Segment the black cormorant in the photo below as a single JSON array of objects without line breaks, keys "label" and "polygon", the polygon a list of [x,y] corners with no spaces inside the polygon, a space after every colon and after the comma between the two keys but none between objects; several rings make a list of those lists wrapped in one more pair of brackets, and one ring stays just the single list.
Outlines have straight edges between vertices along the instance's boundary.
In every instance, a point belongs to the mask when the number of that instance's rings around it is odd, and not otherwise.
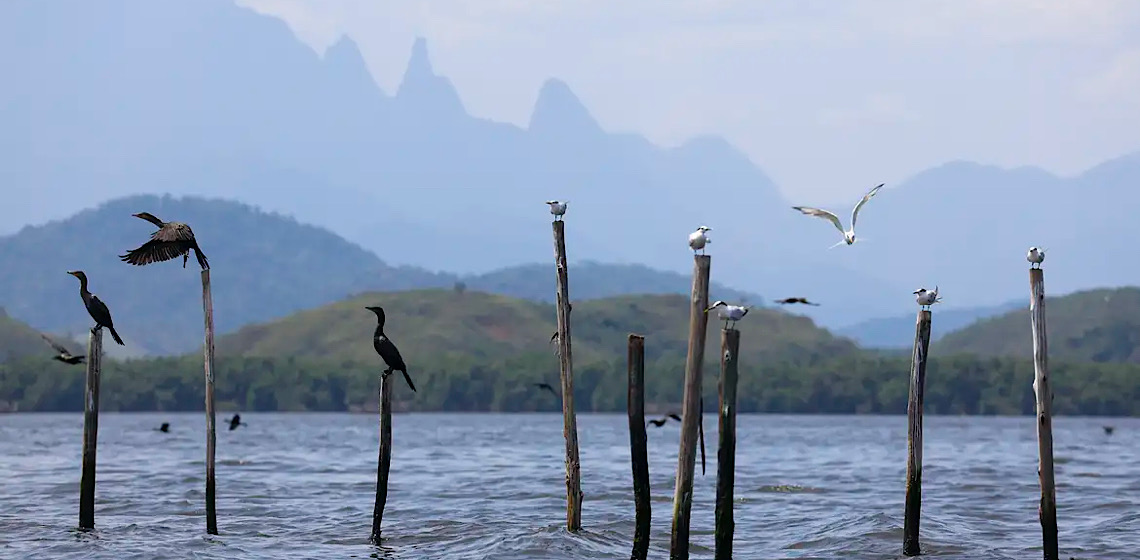
[{"label": "black cormorant", "polygon": [[820,304],[809,302],[806,298],[798,297],[792,297],[779,300],[775,300],[776,303],[784,305],[790,304],[794,304],[798,303],[813,306],[817,306]]},{"label": "black cormorant", "polygon": [[411,389],[416,392],[415,386],[407,371],[407,367],[396,347],[383,331],[386,319],[384,310],[378,306],[365,307],[376,314],[378,322],[374,334],[374,349],[388,367],[383,373],[385,379],[394,371],[400,371]]},{"label": "black cormorant", "polygon": [[648,421],[656,427],[661,427],[670,419],[680,422],[681,418],[678,414],[674,413],[670,413],[665,416],[659,419],[652,419]]},{"label": "black cormorant", "polygon": [[167,433],[169,432],[169,423],[162,423],[158,430],[162,432]]},{"label": "black cormorant", "polygon": [[84,272],[78,271],[68,271],[68,274],[72,275],[78,278],[80,282],[80,294],[85,306],[89,313],[96,323],[96,329],[106,327],[110,332],[115,342],[120,345],[125,345],[113,326],[112,318],[108,308],[98,297],[88,291],[88,280]]},{"label": "black cormorant", "polygon": [[136,249],[130,250],[124,255],[120,255],[121,261],[140,266],[173,259],[179,256],[183,257],[185,268],[188,261],[190,249],[193,249],[198,262],[203,270],[209,269],[208,261],[198,245],[193,232],[189,225],[179,222],[164,222],[148,212],[140,212],[132,215],[150,222],[158,227],[158,231],[152,233],[151,239]]},{"label": "black cormorant", "polygon": [[67,348],[56,342],[41,332],[40,336],[58,353],[53,359],[70,365],[74,365],[84,363],[87,357],[83,355],[76,356],[71,354]]},{"label": "black cormorant", "polygon": [[1110,435],[1114,432],[1114,428],[1115,427],[1106,425],[1107,426],[1103,426],[1103,429],[1106,435]]},{"label": "black cormorant", "polygon": [[546,383],[534,383],[533,385],[538,388],[547,390],[556,397],[559,396],[557,392],[550,384]]},{"label": "black cormorant", "polygon": [[233,417],[229,421],[229,430],[235,430],[238,426],[243,425],[248,425],[241,422],[240,414],[235,413]]}]

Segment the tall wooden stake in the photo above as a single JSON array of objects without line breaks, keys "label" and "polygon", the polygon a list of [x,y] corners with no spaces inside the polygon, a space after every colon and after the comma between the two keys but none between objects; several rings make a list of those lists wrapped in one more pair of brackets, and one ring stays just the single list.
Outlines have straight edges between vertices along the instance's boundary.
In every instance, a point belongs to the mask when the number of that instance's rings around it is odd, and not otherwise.
[{"label": "tall wooden stake", "polygon": [[381,541],[381,527],[386,500],[391,459],[391,446],[392,428],[391,405],[392,387],[395,376],[391,375],[387,378],[381,377],[379,399],[380,425],[380,440],[377,473],[377,481],[370,543],[379,545]]},{"label": "tall wooden stake", "polygon": [[684,384],[681,434],[673,504],[673,519],[671,535],[670,558],[674,560],[684,560],[688,558],[691,508],[697,441],[700,418],[702,370],[706,337],[708,297],[711,257],[706,255],[695,255],[691,302],[689,341]]},{"label": "tall wooden stake", "polygon": [[215,455],[216,443],[215,410],[215,391],[214,326],[212,296],[209,269],[203,269],[201,273],[205,330],[204,359],[206,426],[206,510],[207,534],[218,535],[216,508]]},{"label": "tall wooden stake", "polygon": [[731,560],[734,528],[733,509],[735,456],[736,442],[736,401],[740,332],[734,328],[730,329],[722,329],[721,360],[721,375],[719,381],[718,465],[715,513],[715,546],[714,559],[719,560]]},{"label": "tall wooden stake", "polygon": [[647,451],[647,439],[644,410],[644,337],[640,335],[630,334],[628,340],[628,398],[627,402],[635,509],[635,532],[631,560],[646,560],[649,543],[651,518],[650,484]]},{"label": "tall wooden stake", "polygon": [[571,531],[578,531],[581,527],[581,507],[583,496],[581,489],[581,480],[574,400],[573,375],[571,351],[570,304],[568,288],[568,273],[563,220],[556,220],[552,222],[556,258],[557,280],[557,322],[564,423],[564,435],[566,450],[567,528]]},{"label": "tall wooden stake", "polygon": [[932,313],[926,309],[921,309],[917,315],[915,336],[913,349],[908,404],[908,455],[906,471],[906,491],[904,511],[904,556],[914,556],[920,554],[919,528],[920,524],[922,464],[922,428],[925,379],[929,344],[930,340]]},{"label": "tall wooden stake", "polygon": [[1039,509],[1039,518],[1042,529],[1044,558],[1048,560],[1058,560],[1059,553],[1051,423],[1051,406],[1053,398],[1048,371],[1048,356],[1043,271],[1039,268],[1030,268],[1030,284],[1031,290],[1030,313],[1035,373],[1034,386],[1036,405],[1037,429],[1039,452],[1039,478],[1041,493]]},{"label": "tall wooden stake", "polygon": [[91,329],[88,343],[85,387],[84,420],[82,444],[82,466],[80,486],[80,504],[79,525],[80,529],[94,529],[94,510],[96,475],[96,457],[102,349],[102,328]]}]

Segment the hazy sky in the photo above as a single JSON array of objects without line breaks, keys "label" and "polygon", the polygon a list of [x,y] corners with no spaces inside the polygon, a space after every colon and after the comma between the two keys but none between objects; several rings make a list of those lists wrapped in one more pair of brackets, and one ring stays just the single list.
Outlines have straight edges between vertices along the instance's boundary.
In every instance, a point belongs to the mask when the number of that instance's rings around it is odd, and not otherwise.
[{"label": "hazy sky", "polygon": [[924,168],[960,158],[1006,166],[1035,165],[1066,175],[1140,147],[1140,1],[1129,0],[511,0],[237,0],[239,4],[284,18],[301,38],[321,52],[345,33],[359,43],[378,84],[390,94],[397,88],[415,35],[426,36],[436,72],[450,77],[472,115],[525,125],[541,83],[550,76],[566,80],[607,131],[636,131],[663,145],[674,145],[695,134],[724,135],[768,172],[787,194],[804,203],[857,198],[871,183],[897,182]]}]

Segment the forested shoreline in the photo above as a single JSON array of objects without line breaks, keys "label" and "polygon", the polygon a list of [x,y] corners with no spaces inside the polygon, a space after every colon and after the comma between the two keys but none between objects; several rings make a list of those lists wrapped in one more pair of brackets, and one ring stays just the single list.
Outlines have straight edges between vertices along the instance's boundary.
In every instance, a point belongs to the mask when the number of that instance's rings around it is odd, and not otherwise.
[{"label": "forested shoreline", "polygon": [[[887,357],[864,353],[852,356],[740,365],[739,413],[905,414],[910,362],[908,357]],[[325,359],[236,357],[218,359],[216,396],[219,409],[250,411],[354,411],[374,409],[378,387],[379,364]],[[423,369],[410,370],[420,391],[414,394],[399,382],[394,397],[396,411],[502,412],[559,411],[560,399],[533,384],[546,382],[557,388],[557,373],[547,353],[531,353],[493,362],[448,358]],[[932,358],[927,371],[926,414],[967,415],[1015,415],[1033,413],[1033,366],[1029,360],[960,355]],[[189,356],[105,362],[101,386],[102,411],[197,411],[203,408],[203,378],[201,357]],[[1140,416],[1140,364],[1054,362],[1050,366],[1055,395],[1054,412],[1059,415]],[[84,368],[40,359],[26,359],[0,365],[0,411],[37,412],[82,411]],[[624,412],[627,391],[625,359],[579,364],[575,368],[575,401],[578,412]],[[679,409],[683,363],[672,355],[646,364],[646,403],[651,412]],[[705,403],[715,402],[718,364],[710,362],[705,367]]]}]

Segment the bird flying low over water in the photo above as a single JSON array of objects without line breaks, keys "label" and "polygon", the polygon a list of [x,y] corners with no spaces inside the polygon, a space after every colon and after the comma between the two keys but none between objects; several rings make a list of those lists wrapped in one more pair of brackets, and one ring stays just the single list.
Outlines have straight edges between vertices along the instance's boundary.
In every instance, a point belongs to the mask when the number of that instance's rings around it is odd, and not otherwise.
[{"label": "bird flying low over water", "polygon": [[938,291],[937,285],[933,292],[924,288],[920,288],[914,291],[916,301],[922,308],[927,309],[932,305],[941,301]]},{"label": "bird flying low over water", "polygon": [[148,212],[140,212],[132,215],[150,222],[160,228],[151,235],[151,239],[139,247],[129,251],[124,255],[120,255],[121,260],[137,266],[141,266],[173,259],[179,256],[183,257],[183,266],[185,269],[189,256],[189,252],[193,250],[200,266],[204,270],[209,269],[208,260],[202,252],[197,243],[193,232],[189,225],[179,222],[164,222]]},{"label": "bird flying low over water", "polygon": [[241,422],[240,414],[235,413],[233,417],[229,421],[229,430],[235,430],[239,426],[244,425],[248,425]]},{"label": "bird flying low over water", "polygon": [[81,364],[85,362],[86,356],[82,355],[76,356],[71,354],[67,348],[56,342],[41,332],[40,335],[58,354],[52,358],[55,360],[71,365]]},{"label": "bird flying low over water", "polygon": [[712,241],[706,233],[712,229],[704,225],[697,227],[697,230],[690,234],[688,240],[689,246],[693,249],[694,253],[699,250],[704,255],[705,246]]},{"label": "bird flying low over water", "polygon": [[113,326],[112,318],[108,307],[94,294],[88,291],[88,279],[83,271],[76,270],[66,272],[74,276],[80,280],[80,294],[83,302],[90,316],[95,320],[96,324],[93,330],[105,327],[109,330],[115,342],[120,345],[125,345]]},{"label": "bird flying low over water", "polygon": [[382,374],[385,379],[394,371],[400,371],[411,389],[416,392],[415,386],[407,371],[407,367],[397,348],[385,334],[384,329],[386,318],[384,310],[378,306],[368,306],[367,309],[375,313],[377,317],[377,326],[374,333],[374,349],[388,367]]},{"label": "bird flying low over water", "polygon": [[161,432],[168,433],[169,431],[170,424],[168,423],[162,423],[160,427],[155,429]]},{"label": "bird flying low over water", "polygon": [[681,417],[675,413],[670,413],[665,416],[659,419],[650,419],[648,422],[656,427],[661,427],[670,419],[676,420],[677,422],[681,422]]},{"label": "bird flying low over water", "polygon": [[1110,435],[1112,434],[1114,430],[1114,426],[1113,426],[1106,425],[1102,427],[1106,435]]},{"label": "bird flying low over water", "polygon": [[806,215],[827,219],[840,231],[844,239],[831,247],[831,249],[844,243],[850,245],[856,242],[855,231],[855,225],[859,211],[879,190],[885,184],[879,184],[871,189],[855,206],[851,218],[851,226],[849,230],[844,229],[838,216],[829,211],[811,207],[799,206],[792,207],[797,210]]},{"label": "bird flying low over water", "polygon": [[750,307],[744,306],[730,305],[723,301],[718,300],[705,310],[706,313],[714,309],[719,309],[719,318],[725,321],[725,328],[728,328],[728,322],[731,321],[734,327],[736,322],[744,317],[748,312]]},{"label": "bird flying low over water", "polygon": [[818,306],[819,304],[808,301],[806,298],[798,297],[793,297],[777,300],[774,302],[783,305],[792,304],[802,304],[812,306]]},{"label": "bird flying low over water", "polygon": [[568,201],[551,200],[546,202],[550,207],[550,213],[554,215],[556,221],[560,220],[562,216],[566,213]]},{"label": "bird flying low over water", "polygon": [[544,382],[542,383],[534,383],[533,386],[537,388],[546,390],[556,397],[559,396],[557,391],[549,384]]},{"label": "bird flying low over water", "polygon": [[1027,257],[1027,261],[1031,263],[1031,268],[1040,268],[1040,266],[1043,262],[1045,258],[1045,249],[1040,249],[1037,247],[1032,247],[1028,249]]}]

